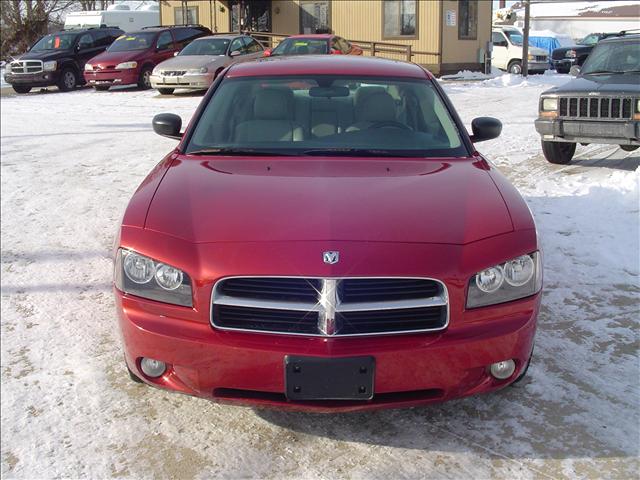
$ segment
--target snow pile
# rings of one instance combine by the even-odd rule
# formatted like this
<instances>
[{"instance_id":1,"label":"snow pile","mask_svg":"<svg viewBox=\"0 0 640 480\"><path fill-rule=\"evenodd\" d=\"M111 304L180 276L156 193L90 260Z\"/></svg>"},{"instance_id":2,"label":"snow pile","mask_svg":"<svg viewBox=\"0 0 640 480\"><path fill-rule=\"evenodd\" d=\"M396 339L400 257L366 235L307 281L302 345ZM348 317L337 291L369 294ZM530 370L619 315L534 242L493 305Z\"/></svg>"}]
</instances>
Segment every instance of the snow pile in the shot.
<instances>
[{"instance_id":1,"label":"snow pile","mask_svg":"<svg viewBox=\"0 0 640 480\"><path fill-rule=\"evenodd\" d=\"M502 75L502 73L498 68L492 67L490 74L486 74L482 72L466 70L460 71L454 74L446 75L441 76L440 79L445 80L484 80L494 78Z\"/></svg>"}]
</instances>

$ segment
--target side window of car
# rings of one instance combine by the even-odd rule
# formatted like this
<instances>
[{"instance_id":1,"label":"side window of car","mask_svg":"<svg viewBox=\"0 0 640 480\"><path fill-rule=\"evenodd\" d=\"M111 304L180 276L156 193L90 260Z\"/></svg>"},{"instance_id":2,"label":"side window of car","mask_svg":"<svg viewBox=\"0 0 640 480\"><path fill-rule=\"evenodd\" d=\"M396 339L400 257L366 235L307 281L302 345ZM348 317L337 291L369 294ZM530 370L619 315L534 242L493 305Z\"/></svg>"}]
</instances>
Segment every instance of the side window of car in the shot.
<instances>
[{"instance_id":1,"label":"side window of car","mask_svg":"<svg viewBox=\"0 0 640 480\"><path fill-rule=\"evenodd\" d=\"M104 47L108 46L111 42L111 37L108 31L102 30L92 32L94 39L94 45L97 47Z\"/></svg>"},{"instance_id":2,"label":"side window of car","mask_svg":"<svg viewBox=\"0 0 640 480\"><path fill-rule=\"evenodd\" d=\"M338 46L343 54L348 54L351 50L351 44L343 38L339 37L336 37L337 43Z\"/></svg>"},{"instance_id":3,"label":"side window of car","mask_svg":"<svg viewBox=\"0 0 640 480\"><path fill-rule=\"evenodd\" d=\"M501 33L497 32L493 32L492 35L492 44L495 46L502 46L506 47L508 44L507 45L507 41L505 38Z\"/></svg>"},{"instance_id":4,"label":"side window of car","mask_svg":"<svg viewBox=\"0 0 640 480\"><path fill-rule=\"evenodd\" d=\"M229 52L239 51L242 54L246 53L245 50L244 43L242 37L238 37L233 40L229 48Z\"/></svg>"},{"instance_id":5,"label":"side window of car","mask_svg":"<svg viewBox=\"0 0 640 480\"><path fill-rule=\"evenodd\" d=\"M249 37L245 37L244 39L246 44L246 50L248 54L261 52L263 49L259 43L254 39Z\"/></svg>"},{"instance_id":6,"label":"side window of car","mask_svg":"<svg viewBox=\"0 0 640 480\"><path fill-rule=\"evenodd\" d=\"M78 42L78 49L80 50L84 50L90 48L92 48L94 45L93 39L90 33L86 33L81 36Z\"/></svg>"},{"instance_id":7,"label":"side window of car","mask_svg":"<svg viewBox=\"0 0 640 480\"><path fill-rule=\"evenodd\" d=\"M171 33L168 31L163 31L159 36L157 42L157 49L160 50L166 50L171 48L173 43L173 39Z\"/></svg>"}]
</instances>

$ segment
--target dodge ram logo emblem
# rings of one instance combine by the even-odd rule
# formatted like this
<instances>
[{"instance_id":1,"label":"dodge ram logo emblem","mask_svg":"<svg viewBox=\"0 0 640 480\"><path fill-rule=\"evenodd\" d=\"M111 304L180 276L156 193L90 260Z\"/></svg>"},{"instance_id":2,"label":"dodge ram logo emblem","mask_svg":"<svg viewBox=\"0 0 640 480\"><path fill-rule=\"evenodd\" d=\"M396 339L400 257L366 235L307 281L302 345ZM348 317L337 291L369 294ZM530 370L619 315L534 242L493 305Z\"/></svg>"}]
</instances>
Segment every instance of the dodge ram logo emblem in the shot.
<instances>
[{"instance_id":1,"label":"dodge ram logo emblem","mask_svg":"<svg viewBox=\"0 0 640 480\"><path fill-rule=\"evenodd\" d=\"M329 264L334 264L338 263L339 259L339 252L337 251L327 251L323 252L323 257L324 263Z\"/></svg>"}]
</instances>

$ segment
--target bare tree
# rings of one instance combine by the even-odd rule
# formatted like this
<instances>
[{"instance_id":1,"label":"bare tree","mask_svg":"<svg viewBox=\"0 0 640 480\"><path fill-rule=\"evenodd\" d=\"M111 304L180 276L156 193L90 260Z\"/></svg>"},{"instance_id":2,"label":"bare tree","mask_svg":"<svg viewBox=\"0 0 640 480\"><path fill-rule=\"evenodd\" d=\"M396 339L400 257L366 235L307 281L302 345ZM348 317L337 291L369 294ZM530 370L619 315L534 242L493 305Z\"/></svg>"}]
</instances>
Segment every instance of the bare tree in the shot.
<instances>
[{"instance_id":1,"label":"bare tree","mask_svg":"<svg viewBox=\"0 0 640 480\"><path fill-rule=\"evenodd\" d=\"M82 11L104 10L110 5L114 4L116 2L113 0L79 0L78 3L80 4Z\"/></svg>"}]
</instances>

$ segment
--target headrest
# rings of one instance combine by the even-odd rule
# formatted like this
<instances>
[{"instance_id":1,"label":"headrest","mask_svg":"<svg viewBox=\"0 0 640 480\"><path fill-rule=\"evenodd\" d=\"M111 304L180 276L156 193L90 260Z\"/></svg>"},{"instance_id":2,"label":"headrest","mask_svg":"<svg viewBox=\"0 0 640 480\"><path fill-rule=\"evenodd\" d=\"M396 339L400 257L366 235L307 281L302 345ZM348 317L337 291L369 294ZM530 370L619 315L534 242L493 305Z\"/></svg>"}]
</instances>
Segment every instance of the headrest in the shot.
<instances>
[{"instance_id":1,"label":"headrest","mask_svg":"<svg viewBox=\"0 0 640 480\"><path fill-rule=\"evenodd\" d=\"M258 91L254 100L254 113L255 119L274 120L287 119L291 119L293 107L293 94L291 90L283 89L275 89L271 88Z\"/></svg>"},{"instance_id":2,"label":"headrest","mask_svg":"<svg viewBox=\"0 0 640 480\"><path fill-rule=\"evenodd\" d=\"M358 121L381 122L396 120L396 105L391 95L384 91L380 91L367 95L363 101L358 105L356 114Z\"/></svg>"}]
</instances>

